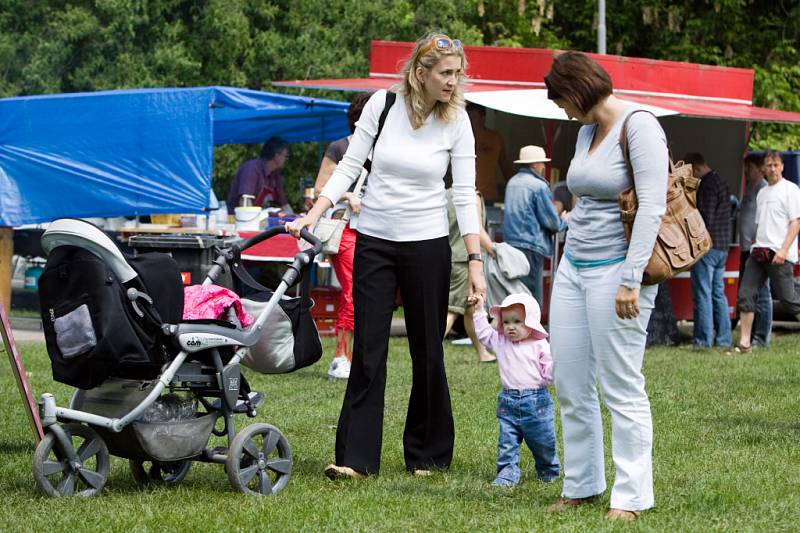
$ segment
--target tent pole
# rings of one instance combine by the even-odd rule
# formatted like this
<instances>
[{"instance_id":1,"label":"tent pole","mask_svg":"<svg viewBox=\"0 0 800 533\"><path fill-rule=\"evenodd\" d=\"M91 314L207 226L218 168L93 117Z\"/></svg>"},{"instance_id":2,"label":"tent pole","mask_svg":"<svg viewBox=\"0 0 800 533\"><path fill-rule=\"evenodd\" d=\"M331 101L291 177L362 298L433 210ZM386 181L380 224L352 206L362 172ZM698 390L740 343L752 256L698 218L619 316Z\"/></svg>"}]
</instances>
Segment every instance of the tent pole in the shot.
<instances>
[{"instance_id":1,"label":"tent pole","mask_svg":"<svg viewBox=\"0 0 800 533\"><path fill-rule=\"evenodd\" d=\"M11 285L12 271L13 241L13 227L0 227L0 304L4 307L6 314L10 314L11 304Z\"/></svg>"},{"instance_id":2,"label":"tent pole","mask_svg":"<svg viewBox=\"0 0 800 533\"><path fill-rule=\"evenodd\" d=\"M742 156L742 162L748 153L749 144L751 139L752 133L752 125L750 121L745 121L745 139L744 148ZM739 195L740 201L744 196L746 188L746 180L744 174L744 165L742 165L742 175L740 180Z\"/></svg>"},{"instance_id":3,"label":"tent pole","mask_svg":"<svg viewBox=\"0 0 800 533\"><path fill-rule=\"evenodd\" d=\"M598 54L606 54L606 4L605 0L598 0L598 29L597 38Z\"/></svg>"},{"instance_id":4,"label":"tent pole","mask_svg":"<svg viewBox=\"0 0 800 533\"><path fill-rule=\"evenodd\" d=\"M558 127L555 120L547 120L546 122L545 137L545 150L546 156L552 159L555 136ZM548 183L552 186L551 179L552 162L547 162L545 170L545 177Z\"/></svg>"}]
</instances>

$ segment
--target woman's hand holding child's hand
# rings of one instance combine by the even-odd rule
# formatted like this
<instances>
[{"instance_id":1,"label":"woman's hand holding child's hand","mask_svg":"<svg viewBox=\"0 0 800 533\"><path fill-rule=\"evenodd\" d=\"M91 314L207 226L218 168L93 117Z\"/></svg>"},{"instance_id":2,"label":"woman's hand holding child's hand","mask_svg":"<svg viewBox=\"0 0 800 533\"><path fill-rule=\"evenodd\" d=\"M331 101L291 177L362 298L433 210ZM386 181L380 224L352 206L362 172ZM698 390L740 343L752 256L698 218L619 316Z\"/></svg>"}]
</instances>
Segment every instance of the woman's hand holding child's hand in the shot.
<instances>
[{"instance_id":1,"label":"woman's hand holding child's hand","mask_svg":"<svg viewBox=\"0 0 800 533\"><path fill-rule=\"evenodd\" d=\"M478 310L484 310L484 304L485 300L484 295L479 293L468 298L468 304L475 307L477 311Z\"/></svg>"}]
</instances>

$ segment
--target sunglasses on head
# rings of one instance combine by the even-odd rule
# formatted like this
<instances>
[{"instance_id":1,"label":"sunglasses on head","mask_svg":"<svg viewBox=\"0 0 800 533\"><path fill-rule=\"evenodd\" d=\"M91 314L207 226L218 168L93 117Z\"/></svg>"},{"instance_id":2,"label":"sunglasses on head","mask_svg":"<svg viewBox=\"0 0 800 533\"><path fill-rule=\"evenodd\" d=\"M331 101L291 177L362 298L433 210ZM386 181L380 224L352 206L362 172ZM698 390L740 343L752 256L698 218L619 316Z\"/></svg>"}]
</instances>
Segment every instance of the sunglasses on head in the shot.
<instances>
[{"instance_id":1,"label":"sunglasses on head","mask_svg":"<svg viewBox=\"0 0 800 533\"><path fill-rule=\"evenodd\" d=\"M462 48L462 44L460 40L454 40L447 37L437 37L432 39L430 43L421 50L419 55L420 57L426 54L434 48L441 51L453 49L457 50Z\"/></svg>"}]
</instances>

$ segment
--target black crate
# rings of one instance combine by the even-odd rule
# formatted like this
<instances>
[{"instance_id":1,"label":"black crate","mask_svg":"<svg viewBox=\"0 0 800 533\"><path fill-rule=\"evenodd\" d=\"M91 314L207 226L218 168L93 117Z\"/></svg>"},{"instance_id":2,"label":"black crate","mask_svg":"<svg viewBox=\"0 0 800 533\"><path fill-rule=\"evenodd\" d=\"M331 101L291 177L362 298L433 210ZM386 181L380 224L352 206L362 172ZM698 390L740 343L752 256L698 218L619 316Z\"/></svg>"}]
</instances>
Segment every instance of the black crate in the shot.
<instances>
[{"instance_id":1,"label":"black crate","mask_svg":"<svg viewBox=\"0 0 800 533\"><path fill-rule=\"evenodd\" d=\"M155 252L168 253L174 258L180 270L184 285L192 285L202 283L218 252L218 248L229 244L230 240L209 235L192 235L181 234L177 235L135 235L129 238L129 246L134 249L137 255L142 253ZM218 285L230 288L232 284L230 273L228 268L217 282Z\"/></svg>"}]
</instances>

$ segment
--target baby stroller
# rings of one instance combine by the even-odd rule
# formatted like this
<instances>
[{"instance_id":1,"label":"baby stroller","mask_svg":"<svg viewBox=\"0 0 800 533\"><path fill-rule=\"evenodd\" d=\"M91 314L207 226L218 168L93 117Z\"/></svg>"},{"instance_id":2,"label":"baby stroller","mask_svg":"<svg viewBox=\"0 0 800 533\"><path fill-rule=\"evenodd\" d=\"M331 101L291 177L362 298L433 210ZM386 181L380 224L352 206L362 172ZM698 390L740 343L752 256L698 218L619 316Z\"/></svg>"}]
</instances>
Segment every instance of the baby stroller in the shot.
<instances>
[{"instance_id":1,"label":"baby stroller","mask_svg":"<svg viewBox=\"0 0 800 533\"><path fill-rule=\"evenodd\" d=\"M320 240L305 230L300 236L313 246L296 254L275 292L261 302L255 322L245 329L224 320L182 321L183 290L177 265L169 255L154 253L127 259L101 229L79 219L60 219L52 223L42 237L43 248L50 256L40 282L43 323L54 379L78 388L68 408L58 407L52 394L44 393L38 405L45 433L34 454L33 471L37 487L48 496L94 496L101 491L109 475L110 455L127 458L135 481L142 485L180 483L194 461L224 464L231 485L240 492L259 495L275 494L287 485L292 469L292 452L284 435L272 425L257 422L236 431L234 414L254 415L263 395L250 391L239 368L243 357L252 357L248 348L258 343L273 311L288 299L283 294L296 283L321 249ZM239 267L240 252L286 230L276 226L242 243L221 248L203 283L213 284L232 267ZM226 446L209 447L212 435L228 439Z\"/></svg>"}]
</instances>

